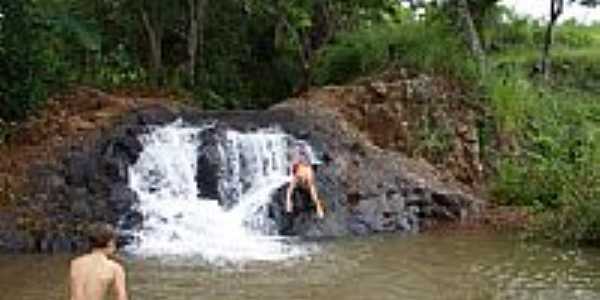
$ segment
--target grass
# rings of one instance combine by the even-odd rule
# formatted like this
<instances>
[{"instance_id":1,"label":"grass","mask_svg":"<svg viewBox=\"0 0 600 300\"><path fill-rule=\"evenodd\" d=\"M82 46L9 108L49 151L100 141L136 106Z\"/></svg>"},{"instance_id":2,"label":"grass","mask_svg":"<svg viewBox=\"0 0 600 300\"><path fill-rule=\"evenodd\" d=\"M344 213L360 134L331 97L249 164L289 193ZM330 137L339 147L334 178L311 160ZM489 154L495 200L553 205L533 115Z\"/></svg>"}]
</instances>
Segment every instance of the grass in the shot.
<instances>
[{"instance_id":1,"label":"grass","mask_svg":"<svg viewBox=\"0 0 600 300\"><path fill-rule=\"evenodd\" d=\"M600 167L600 103L596 94L579 88L566 87L564 83L551 86L541 85L515 76L507 82L490 83L490 104L494 111L501 133L509 136L516 147L505 153L495 162L497 171L496 175L492 180L493 193L498 202L503 204L525 206L538 213L539 218L532 228L536 236L547 237L562 243L600 241Z\"/></svg>"},{"instance_id":2,"label":"grass","mask_svg":"<svg viewBox=\"0 0 600 300\"><path fill-rule=\"evenodd\" d=\"M401 65L422 73L434 73L464 80L473 80L477 77L475 64L466 53L464 45L451 34L451 30L444 22L434 21L426 22L406 21L404 22L392 22L370 25L359 30L341 35L334 43L324 49L315 71L316 83L321 85L344 83L363 75L373 73L386 68L391 64Z\"/></svg>"}]
</instances>

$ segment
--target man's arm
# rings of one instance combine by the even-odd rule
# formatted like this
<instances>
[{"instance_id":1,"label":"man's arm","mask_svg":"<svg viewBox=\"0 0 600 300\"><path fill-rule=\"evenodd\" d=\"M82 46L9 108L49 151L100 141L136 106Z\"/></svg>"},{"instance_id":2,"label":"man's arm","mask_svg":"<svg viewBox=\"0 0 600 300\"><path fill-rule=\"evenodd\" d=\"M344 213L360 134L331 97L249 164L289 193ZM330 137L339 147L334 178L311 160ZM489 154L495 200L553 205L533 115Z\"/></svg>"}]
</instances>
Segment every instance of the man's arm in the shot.
<instances>
[{"instance_id":1,"label":"man's arm","mask_svg":"<svg viewBox=\"0 0 600 300\"><path fill-rule=\"evenodd\" d=\"M71 262L70 267L69 282L70 288L69 286L70 292L70 300L79 300L83 299L83 297L81 293L81 289L82 287L80 282L79 284L79 277L77 274L76 269L74 266L74 262Z\"/></svg>"},{"instance_id":2,"label":"man's arm","mask_svg":"<svg viewBox=\"0 0 600 300\"><path fill-rule=\"evenodd\" d=\"M316 206L316 208L317 214L319 218L324 218L324 204L322 200L318 198L318 196L316 188L316 181L314 171L311 167L308 174L309 180L309 187L310 195Z\"/></svg>"},{"instance_id":3,"label":"man's arm","mask_svg":"<svg viewBox=\"0 0 600 300\"><path fill-rule=\"evenodd\" d=\"M292 212L292 193L294 188L295 188L296 183L296 179L297 178L293 177L288 186L288 188L286 194L286 212Z\"/></svg>"},{"instance_id":4,"label":"man's arm","mask_svg":"<svg viewBox=\"0 0 600 300\"><path fill-rule=\"evenodd\" d=\"M310 194L311 198L315 204L316 206L316 211L319 218L324 218L324 205L322 200L318 198L318 193L317 195L316 187L314 182L313 181L310 185Z\"/></svg>"},{"instance_id":5,"label":"man's arm","mask_svg":"<svg viewBox=\"0 0 600 300\"><path fill-rule=\"evenodd\" d=\"M125 272L122 266L116 263L115 264L115 269L114 290L115 290L116 300L127 300L128 298L126 288L126 281Z\"/></svg>"}]
</instances>

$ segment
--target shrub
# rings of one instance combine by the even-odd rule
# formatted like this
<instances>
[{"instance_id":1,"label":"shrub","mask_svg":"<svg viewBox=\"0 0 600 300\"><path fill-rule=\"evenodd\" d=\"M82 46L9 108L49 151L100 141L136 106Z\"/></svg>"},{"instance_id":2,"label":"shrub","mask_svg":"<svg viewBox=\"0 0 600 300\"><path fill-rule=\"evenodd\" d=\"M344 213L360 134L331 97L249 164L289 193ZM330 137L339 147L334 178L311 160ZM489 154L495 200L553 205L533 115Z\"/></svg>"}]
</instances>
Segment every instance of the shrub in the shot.
<instances>
[{"instance_id":1,"label":"shrub","mask_svg":"<svg viewBox=\"0 0 600 300\"><path fill-rule=\"evenodd\" d=\"M424 22L410 21L380 23L367 26L356 31L340 35L334 43L324 49L315 71L315 79L317 84L337 84L349 81L357 77L374 72L391 64L395 64L410 68L416 71L450 76L461 79L470 80L476 78L476 65L469 56L461 40L456 38L449 27L440 20Z\"/></svg>"},{"instance_id":2,"label":"shrub","mask_svg":"<svg viewBox=\"0 0 600 300\"><path fill-rule=\"evenodd\" d=\"M30 1L13 1L3 0L0 4L0 43L0 88L0 119L13 120L24 118L28 111L37 105L39 100L44 98L46 87L43 74L44 66L40 50L35 43L37 36L37 30L34 18L30 13Z\"/></svg>"},{"instance_id":3,"label":"shrub","mask_svg":"<svg viewBox=\"0 0 600 300\"><path fill-rule=\"evenodd\" d=\"M511 136L517 147L497 161L497 176L494 181L493 188L494 195L502 204L526 206L541 214L540 222L534 226L535 232L562 241L600 241L600 236L597 232L600 227L600 150L600 118L596 117L600 109L600 105L593 96L577 90L551 90L546 87L537 87L516 75L492 82L488 88L492 108L502 134Z\"/></svg>"}]
</instances>

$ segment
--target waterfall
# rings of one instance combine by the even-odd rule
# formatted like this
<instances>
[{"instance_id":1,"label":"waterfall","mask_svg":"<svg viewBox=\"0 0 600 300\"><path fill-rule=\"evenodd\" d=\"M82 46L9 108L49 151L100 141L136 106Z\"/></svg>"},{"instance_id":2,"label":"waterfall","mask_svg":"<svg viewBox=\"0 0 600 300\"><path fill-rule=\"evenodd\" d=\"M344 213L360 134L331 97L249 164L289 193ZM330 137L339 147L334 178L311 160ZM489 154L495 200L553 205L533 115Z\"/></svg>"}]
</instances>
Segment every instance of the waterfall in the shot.
<instances>
[{"instance_id":1,"label":"waterfall","mask_svg":"<svg viewBox=\"0 0 600 300\"><path fill-rule=\"evenodd\" d=\"M231 130L226 131L223 138L218 142L219 162L219 195L233 205L227 210L220 206L218 199L202 199L196 183L198 154L204 149L201 133L211 127L189 127L179 120L169 125L155 128L148 134L139 137L144 147L137 162L129 170L129 187L138 194L140 201L138 209L144 216L143 228L135 233L136 241L128 250L138 255L198 255L210 262L224 261L277 260L304 255L309 251L308 247L291 243L288 239L275 235L274 225L268 217L267 205L273 192L289 180L288 170L289 166L288 148L293 139L284 133L274 130L266 130L250 133L242 133Z\"/></svg>"}]
</instances>

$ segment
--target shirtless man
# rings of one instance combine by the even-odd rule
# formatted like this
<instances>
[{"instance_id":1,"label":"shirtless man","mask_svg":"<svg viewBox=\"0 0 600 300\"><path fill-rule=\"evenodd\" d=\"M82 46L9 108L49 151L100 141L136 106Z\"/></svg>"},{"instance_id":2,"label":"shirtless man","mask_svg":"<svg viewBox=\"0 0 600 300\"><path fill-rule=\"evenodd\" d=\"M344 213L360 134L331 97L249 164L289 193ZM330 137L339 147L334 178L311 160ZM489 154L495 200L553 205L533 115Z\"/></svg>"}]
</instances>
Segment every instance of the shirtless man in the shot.
<instances>
[{"instance_id":1,"label":"shirtless man","mask_svg":"<svg viewBox=\"0 0 600 300\"><path fill-rule=\"evenodd\" d=\"M91 231L89 237L92 249L90 253L79 257L73 260L70 267L70 292L71 296L70 300L104 300L110 287L114 290L114 294L117 300L127 300L128 298L126 290L125 273L122 266L108 257L116 252L116 241L117 235L114 229L109 225L104 224L102 225L95 225Z\"/></svg>"},{"instance_id":2,"label":"shirtless man","mask_svg":"<svg viewBox=\"0 0 600 300\"><path fill-rule=\"evenodd\" d=\"M314 174L313 170L311 166L296 159L292 166L292 173L293 177L288 187L286 197L286 211L291 214L292 210L292 194L295 187L298 186L307 189L313 202L315 203L316 207L316 211L319 218L324 218L324 207L322 201L318 198L315 183Z\"/></svg>"}]
</instances>

